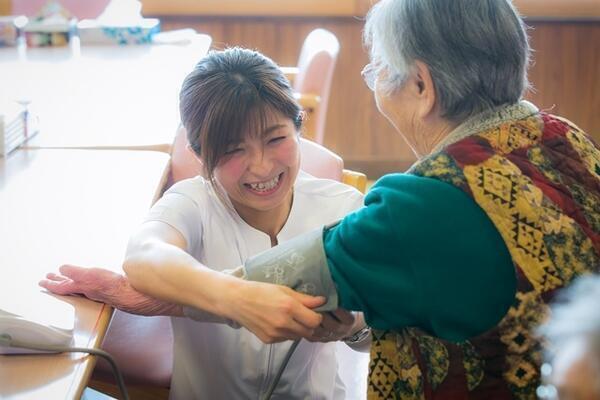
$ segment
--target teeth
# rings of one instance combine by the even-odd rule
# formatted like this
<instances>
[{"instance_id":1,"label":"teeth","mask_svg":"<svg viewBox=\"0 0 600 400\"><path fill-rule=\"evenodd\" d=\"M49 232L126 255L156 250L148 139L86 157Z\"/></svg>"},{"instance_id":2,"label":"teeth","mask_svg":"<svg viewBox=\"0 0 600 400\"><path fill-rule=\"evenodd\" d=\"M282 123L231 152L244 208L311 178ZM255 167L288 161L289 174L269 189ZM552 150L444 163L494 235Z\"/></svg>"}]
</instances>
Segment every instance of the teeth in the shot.
<instances>
[{"instance_id":1,"label":"teeth","mask_svg":"<svg viewBox=\"0 0 600 400\"><path fill-rule=\"evenodd\" d=\"M267 191L272 189L277 186L277 185L279 181L279 175L277 175L277 176L270 180L265 182L254 183L250 183L249 185L253 190L260 191Z\"/></svg>"}]
</instances>

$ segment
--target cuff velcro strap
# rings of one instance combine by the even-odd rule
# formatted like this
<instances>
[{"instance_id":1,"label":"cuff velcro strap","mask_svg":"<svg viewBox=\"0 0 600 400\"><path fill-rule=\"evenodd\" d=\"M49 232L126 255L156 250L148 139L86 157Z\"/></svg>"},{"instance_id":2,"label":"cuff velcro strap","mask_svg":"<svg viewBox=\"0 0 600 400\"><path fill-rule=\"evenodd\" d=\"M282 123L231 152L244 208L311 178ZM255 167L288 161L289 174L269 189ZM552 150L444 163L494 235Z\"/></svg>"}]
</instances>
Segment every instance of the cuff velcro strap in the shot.
<instances>
[{"instance_id":1,"label":"cuff velcro strap","mask_svg":"<svg viewBox=\"0 0 600 400\"><path fill-rule=\"evenodd\" d=\"M314 310L317 311L332 311L338 308L338 299L337 292L329 271L323 244L323 228L319 228L283 243L269 250L248 259L244 265L246 272L246 279L250 280L277 284L289 287L299 292L315 296L322 296L327 299L326 303Z\"/></svg>"}]
</instances>

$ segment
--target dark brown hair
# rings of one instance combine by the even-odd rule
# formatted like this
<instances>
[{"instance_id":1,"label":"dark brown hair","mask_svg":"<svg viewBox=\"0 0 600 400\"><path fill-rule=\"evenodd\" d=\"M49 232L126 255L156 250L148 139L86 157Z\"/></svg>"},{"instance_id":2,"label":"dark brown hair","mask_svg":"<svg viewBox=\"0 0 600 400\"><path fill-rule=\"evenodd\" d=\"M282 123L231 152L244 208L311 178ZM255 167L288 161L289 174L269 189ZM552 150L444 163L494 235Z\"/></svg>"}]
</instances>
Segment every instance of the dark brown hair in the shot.
<instances>
[{"instance_id":1,"label":"dark brown hair","mask_svg":"<svg viewBox=\"0 0 600 400\"><path fill-rule=\"evenodd\" d=\"M221 51L212 51L197 64L192 72L185 78L180 93L180 112L182 122L187 132L187 137L193 151L202 158L209 180L214 184L214 170L220 160L227 151L229 146L242 142L247 135L259 136L264 132L266 121L270 113L277 112L292 120L299 131L302 124L302 113L288 81L279 68L272 60L255 51L239 48L231 48Z\"/></svg>"}]
</instances>

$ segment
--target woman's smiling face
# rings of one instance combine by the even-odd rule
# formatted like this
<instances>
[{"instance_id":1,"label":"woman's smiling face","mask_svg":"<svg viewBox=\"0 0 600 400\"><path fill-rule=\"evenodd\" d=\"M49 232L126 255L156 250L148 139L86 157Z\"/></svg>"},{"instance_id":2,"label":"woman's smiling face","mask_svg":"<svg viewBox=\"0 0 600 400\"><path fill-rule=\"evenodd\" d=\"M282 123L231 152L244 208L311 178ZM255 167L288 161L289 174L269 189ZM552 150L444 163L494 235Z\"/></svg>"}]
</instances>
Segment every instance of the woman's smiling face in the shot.
<instances>
[{"instance_id":1,"label":"woman's smiling face","mask_svg":"<svg viewBox=\"0 0 600 400\"><path fill-rule=\"evenodd\" d=\"M277 113L270 113L265 125L265 131L258 135L246 135L243 142L230 144L226 153L219 161L214 171L214 175L216 179L224 189L236 210L242 216L259 212L271 211L281 207L291 207L292 189L299 170L300 158L297 132L292 120Z\"/></svg>"}]
</instances>

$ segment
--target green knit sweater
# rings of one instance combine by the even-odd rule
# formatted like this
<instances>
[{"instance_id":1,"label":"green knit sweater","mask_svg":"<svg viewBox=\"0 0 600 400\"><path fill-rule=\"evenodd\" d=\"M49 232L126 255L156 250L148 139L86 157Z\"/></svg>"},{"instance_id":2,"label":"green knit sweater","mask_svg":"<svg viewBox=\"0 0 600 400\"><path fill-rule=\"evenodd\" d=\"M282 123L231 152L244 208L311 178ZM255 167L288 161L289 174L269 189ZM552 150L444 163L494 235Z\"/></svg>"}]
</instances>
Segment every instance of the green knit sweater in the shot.
<instances>
[{"instance_id":1,"label":"green knit sweater","mask_svg":"<svg viewBox=\"0 0 600 400\"><path fill-rule=\"evenodd\" d=\"M366 197L364 207L346 218L339 224L324 232L324 241L329 267L338 291L341 307L364 312L368 325L378 329L400 329L406 327L416 327L443 339L461 341L494 327L505 314L514 299L517 284L510 255L500 235L490 220L475 202L459 189L438 180L402 174L394 174L386 176L377 182Z\"/></svg>"}]
</instances>

